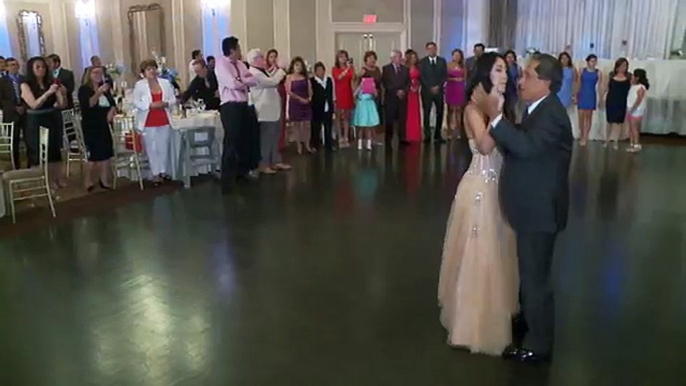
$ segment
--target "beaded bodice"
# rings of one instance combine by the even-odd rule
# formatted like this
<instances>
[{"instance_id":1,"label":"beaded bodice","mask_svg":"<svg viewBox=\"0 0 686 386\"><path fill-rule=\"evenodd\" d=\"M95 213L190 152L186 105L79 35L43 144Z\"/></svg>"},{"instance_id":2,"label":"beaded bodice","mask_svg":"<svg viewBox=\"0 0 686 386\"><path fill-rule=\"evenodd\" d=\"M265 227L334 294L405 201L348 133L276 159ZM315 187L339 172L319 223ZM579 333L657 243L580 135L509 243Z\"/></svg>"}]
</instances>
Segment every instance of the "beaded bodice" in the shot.
<instances>
[{"instance_id":1,"label":"beaded bodice","mask_svg":"<svg viewBox=\"0 0 686 386\"><path fill-rule=\"evenodd\" d=\"M496 147L490 154L481 154L478 149L475 140L469 138L469 143L470 149L473 155L471 163L465 175L465 176L478 177L484 178L485 182L490 183L497 183L502 165L503 161L502 156L498 151Z\"/></svg>"}]
</instances>

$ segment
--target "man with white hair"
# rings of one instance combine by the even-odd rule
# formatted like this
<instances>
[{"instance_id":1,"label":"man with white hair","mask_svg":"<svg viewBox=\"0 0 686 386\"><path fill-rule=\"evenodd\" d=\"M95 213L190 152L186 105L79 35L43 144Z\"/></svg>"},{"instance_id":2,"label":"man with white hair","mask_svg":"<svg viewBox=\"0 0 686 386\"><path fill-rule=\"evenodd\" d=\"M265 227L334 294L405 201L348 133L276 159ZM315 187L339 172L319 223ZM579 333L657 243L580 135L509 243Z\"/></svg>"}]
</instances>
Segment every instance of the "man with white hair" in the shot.
<instances>
[{"instance_id":1,"label":"man with white hair","mask_svg":"<svg viewBox=\"0 0 686 386\"><path fill-rule=\"evenodd\" d=\"M279 170L283 171L292 169L289 165L283 163L279 149L279 142L281 133L281 98L277 88L287 74L282 69L278 69L270 74L266 69L265 57L259 49L251 49L246 56L250 66L250 71L256 81L256 85L250 88L250 99L256 110L260 128L260 137L261 159L259 171L264 174L274 174Z\"/></svg>"},{"instance_id":2,"label":"man with white hair","mask_svg":"<svg viewBox=\"0 0 686 386\"><path fill-rule=\"evenodd\" d=\"M405 133L407 114L407 96L410 86L410 80L409 69L401 63L402 53L396 49L391 52L391 63L383 67L382 78L382 82L385 93L384 98L385 122L386 126L385 131L387 148L390 148L392 144L396 122L397 124L398 137L400 144L407 144Z\"/></svg>"}]
</instances>

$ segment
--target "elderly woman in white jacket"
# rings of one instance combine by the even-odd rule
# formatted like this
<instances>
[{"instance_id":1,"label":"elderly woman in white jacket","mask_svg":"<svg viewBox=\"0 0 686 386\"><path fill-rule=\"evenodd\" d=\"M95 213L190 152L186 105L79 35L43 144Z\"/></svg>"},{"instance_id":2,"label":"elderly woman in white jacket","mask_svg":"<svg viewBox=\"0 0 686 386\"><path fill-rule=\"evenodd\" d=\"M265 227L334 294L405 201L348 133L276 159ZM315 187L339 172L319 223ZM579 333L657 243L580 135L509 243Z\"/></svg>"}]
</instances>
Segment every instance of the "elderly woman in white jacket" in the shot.
<instances>
[{"instance_id":1,"label":"elderly woman in white jacket","mask_svg":"<svg viewBox=\"0 0 686 386\"><path fill-rule=\"evenodd\" d=\"M153 59L142 62L140 68L143 78L134 85L133 101L137 111L137 128L142 134L146 153L149 159L153 182L157 187L164 181L171 180L168 168L170 164L169 154L172 124L171 108L176 102L174 90L170 82L158 77L158 65Z\"/></svg>"},{"instance_id":2,"label":"elderly woman in white jacket","mask_svg":"<svg viewBox=\"0 0 686 386\"><path fill-rule=\"evenodd\" d=\"M260 126L260 139L261 157L260 172L264 174L275 174L277 170L290 170L291 166L283 163L279 149L279 142L281 134L281 100L278 90L278 86L287 74L280 68L271 74L265 70L266 63L264 56L259 49L253 49L247 53L247 59L251 66L250 70L258 84L250 88L250 101L255 106Z\"/></svg>"}]
</instances>

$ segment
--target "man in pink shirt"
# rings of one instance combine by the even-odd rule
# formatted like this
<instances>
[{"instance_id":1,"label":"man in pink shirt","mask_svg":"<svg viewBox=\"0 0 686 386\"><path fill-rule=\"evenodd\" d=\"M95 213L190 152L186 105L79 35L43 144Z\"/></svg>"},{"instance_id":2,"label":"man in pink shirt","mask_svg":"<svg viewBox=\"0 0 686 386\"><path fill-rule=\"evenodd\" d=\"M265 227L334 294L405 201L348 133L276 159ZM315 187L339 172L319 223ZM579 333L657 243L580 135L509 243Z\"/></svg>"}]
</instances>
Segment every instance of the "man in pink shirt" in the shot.
<instances>
[{"instance_id":1,"label":"man in pink shirt","mask_svg":"<svg viewBox=\"0 0 686 386\"><path fill-rule=\"evenodd\" d=\"M241 132L250 129L248 99L249 87L256 85L256 80L248 70L247 66L241 60L241 48L237 37L230 36L222 40L222 46L223 56L217 59L215 70L217 78L221 103L220 110L220 115L224 131L224 135L221 174L221 184L223 193L228 193L234 185L236 178L246 178L249 170L238 170L238 154L237 149L241 146L240 139L246 136Z\"/></svg>"}]
</instances>

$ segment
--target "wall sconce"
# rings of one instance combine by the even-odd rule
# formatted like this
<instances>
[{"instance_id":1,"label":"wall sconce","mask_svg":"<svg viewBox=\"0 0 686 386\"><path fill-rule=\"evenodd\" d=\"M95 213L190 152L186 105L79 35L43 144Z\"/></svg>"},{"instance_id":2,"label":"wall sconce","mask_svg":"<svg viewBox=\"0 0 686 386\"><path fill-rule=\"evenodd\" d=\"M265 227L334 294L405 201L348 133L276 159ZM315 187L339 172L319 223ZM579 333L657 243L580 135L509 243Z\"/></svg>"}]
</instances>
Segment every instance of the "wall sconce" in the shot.
<instances>
[{"instance_id":1,"label":"wall sconce","mask_svg":"<svg viewBox=\"0 0 686 386\"><path fill-rule=\"evenodd\" d=\"M95 4L94 0L76 0L74 7L75 17L78 19L90 20L95 18Z\"/></svg>"}]
</instances>

